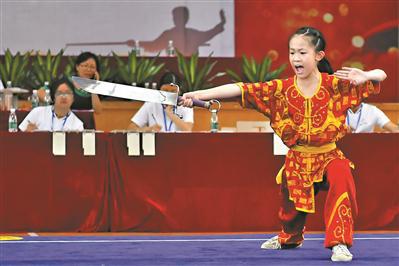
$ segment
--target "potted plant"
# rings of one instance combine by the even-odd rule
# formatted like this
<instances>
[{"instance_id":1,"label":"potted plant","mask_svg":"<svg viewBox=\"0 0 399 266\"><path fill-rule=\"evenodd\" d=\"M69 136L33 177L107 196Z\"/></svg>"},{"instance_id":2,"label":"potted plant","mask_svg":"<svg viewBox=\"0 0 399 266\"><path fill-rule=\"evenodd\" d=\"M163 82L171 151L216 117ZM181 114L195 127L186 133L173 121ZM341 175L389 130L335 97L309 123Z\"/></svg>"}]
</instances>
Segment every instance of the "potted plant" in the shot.
<instances>
[{"instance_id":1,"label":"potted plant","mask_svg":"<svg viewBox=\"0 0 399 266\"><path fill-rule=\"evenodd\" d=\"M227 69L226 72L232 79L235 82L263 82L278 78L281 73L285 70L287 64L282 64L276 70L271 70L271 66L272 60L269 56L265 56L259 65L252 56L249 60L245 55L243 55L242 62L242 70L244 78L242 78L236 73L232 69Z\"/></svg>"},{"instance_id":2,"label":"potted plant","mask_svg":"<svg viewBox=\"0 0 399 266\"><path fill-rule=\"evenodd\" d=\"M185 92L199 90L211 87L212 85L211 81L217 77L225 75L225 72L219 72L214 75L210 77L209 76L212 70L218 61L215 60L210 63L210 59L213 53L209 54L204 63L202 69L198 64L198 52L194 54L190 57L186 59L177 49L176 51L178 62L178 68L180 73L183 77L182 92Z\"/></svg>"},{"instance_id":3,"label":"potted plant","mask_svg":"<svg viewBox=\"0 0 399 266\"><path fill-rule=\"evenodd\" d=\"M11 50L7 49L3 58L0 62L0 74L3 84L7 84L7 81L11 81L13 86L19 86L24 87L27 77L27 72L26 68L29 62L31 52L27 52L22 55L19 51L14 55L12 55Z\"/></svg>"},{"instance_id":4,"label":"potted plant","mask_svg":"<svg viewBox=\"0 0 399 266\"><path fill-rule=\"evenodd\" d=\"M27 74L29 78L29 85L33 88L37 88L42 87L45 81L50 82L55 79L59 78L62 74L59 68L64 51L60 50L56 55L52 55L50 50L48 50L46 55L42 56L38 51L30 69Z\"/></svg>"},{"instance_id":5,"label":"potted plant","mask_svg":"<svg viewBox=\"0 0 399 266\"><path fill-rule=\"evenodd\" d=\"M129 84L135 83L139 85L142 85L147 82L150 82L153 78L163 67L165 63L159 64L155 64L159 54L151 59L141 57L137 57L136 53L133 49L128 55L126 62L120 58L117 54L113 52L113 55L116 61L117 66L117 70L115 79L120 83Z\"/></svg>"}]
</instances>

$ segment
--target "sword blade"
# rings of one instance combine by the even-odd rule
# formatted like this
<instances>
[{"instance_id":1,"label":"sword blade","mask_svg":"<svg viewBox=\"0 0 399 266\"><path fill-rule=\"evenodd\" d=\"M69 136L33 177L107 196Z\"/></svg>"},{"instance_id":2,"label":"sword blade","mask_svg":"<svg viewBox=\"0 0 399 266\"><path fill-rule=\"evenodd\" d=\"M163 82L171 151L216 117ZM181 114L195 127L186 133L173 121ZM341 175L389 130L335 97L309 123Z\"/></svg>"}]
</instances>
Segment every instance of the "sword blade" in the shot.
<instances>
[{"instance_id":1,"label":"sword blade","mask_svg":"<svg viewBox=\"0 0 399 266\"><path fill-rule=\"evenodd\" d=\"M83 78L73 76L72 79L75 84L77 84L77 87L91 93L120 98L142 101L158 103L177 106L178 93L169 92L138 87L119 84Z\"/></svg>"}]
</instances>

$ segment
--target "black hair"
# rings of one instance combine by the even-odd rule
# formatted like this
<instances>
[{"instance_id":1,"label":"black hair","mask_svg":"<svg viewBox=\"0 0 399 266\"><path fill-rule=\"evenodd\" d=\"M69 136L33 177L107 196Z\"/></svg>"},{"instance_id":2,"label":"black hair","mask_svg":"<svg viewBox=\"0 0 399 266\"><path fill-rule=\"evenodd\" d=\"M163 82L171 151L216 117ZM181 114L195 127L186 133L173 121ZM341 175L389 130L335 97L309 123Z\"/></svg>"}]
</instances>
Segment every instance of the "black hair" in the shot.
<instances>
[{"instance_id":1,"label":"black hair","mask_svg":"<svg viewBox=\"0 0 399 266\"><path fill-rule=\"evenodd\" d=\"M54 102L55 98L55 94L59 86L63 84L66 84L73 94L74 90L74 86L75 87L72 82L68 77L63 77L52 81L50 85L49 86L51 97Z\"/></svg>"},{"instance_id":2,"label":"black hair","mask_svg":"<svg viewBox=\"0 0 399 266\"><path fill-rule=\"evenodd\" d=\"M294 36L301 35L309 37L312 45L315 47L316 52L325 51L326 46L326 42L322 33L318 30L312 27L301 27L295 31L295 33L290 36L289 40L291 40ZM334 71L326 57L324 56L322 60L318 63L318 68L320 72L324 72L329 74L333 74L335 72Z\"/></svg>"},{"instance_id":3,"label":"black hair","mask_svg":"<svg viewBox=\"0 0 399 266\"><path fill-rule=\"evenodd\" d=\"M157 88L161 88L162 85L169 84L173 83L174 84L178 85L180 89L180 93L182 93L182 81L179 77L179 76L175 74L175 73L171 71L166 71L161 77L159 81L159 87Z\"/></svg>"},{"instance_id":4,"label":"black hair","mask_svg":"<svg viewBox=\"0 0 399 266\"><path fill-rule=\"evenodd\" d=\"M100 65L98 57L94 54L90 52L83 52L76 58L75 63L75 69L76 71L76 67L83 62L88 61L86 60L91 59L95 60L96 64L96 68L97 72L100 72Z\"/></svg>"},{"instance_id":5,"label":"black hair","mask_svg":"<svg viewBox=\"0 0 399 266\"><path fill-rule=\"evenodd\" d=\"M161 77L159 81L159 86L161 86L165 84L168 84L173 83L180 86L181 85L181 81L179 77L173 72L169 71L166 71Z\"/></svg>"}]
</instances>

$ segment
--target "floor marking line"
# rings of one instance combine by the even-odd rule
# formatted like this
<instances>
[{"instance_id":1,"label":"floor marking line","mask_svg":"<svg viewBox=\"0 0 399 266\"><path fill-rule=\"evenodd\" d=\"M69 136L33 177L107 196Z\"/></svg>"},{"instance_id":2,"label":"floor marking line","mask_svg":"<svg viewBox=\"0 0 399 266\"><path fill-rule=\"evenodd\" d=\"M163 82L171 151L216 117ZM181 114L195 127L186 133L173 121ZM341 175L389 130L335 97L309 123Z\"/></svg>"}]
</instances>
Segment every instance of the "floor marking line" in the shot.
<instances>
[{"instance_id":1,"label":"floor marking line","mask_svg":"<svg viewBox=\"0 0 399 266\"><path fill-rule=\"evenodd\" d=\"M0 244L17 243L25 244L32 243L137 243L156 242L160 242L158 243L165 242L235 242L258 241L265 241L265 238L260 239L244 238L239 239L236 238L232 239L119 239L107 240L103 239L97 240L35 240L29 241L25 240L17 241L3 241L5 242L0 241ZM353 238L356 240L399 240L399 237L360 237L358 238ZM305 238L305 241L320 241L324 240L324 238Z\"/></svg>"}]
</instances>

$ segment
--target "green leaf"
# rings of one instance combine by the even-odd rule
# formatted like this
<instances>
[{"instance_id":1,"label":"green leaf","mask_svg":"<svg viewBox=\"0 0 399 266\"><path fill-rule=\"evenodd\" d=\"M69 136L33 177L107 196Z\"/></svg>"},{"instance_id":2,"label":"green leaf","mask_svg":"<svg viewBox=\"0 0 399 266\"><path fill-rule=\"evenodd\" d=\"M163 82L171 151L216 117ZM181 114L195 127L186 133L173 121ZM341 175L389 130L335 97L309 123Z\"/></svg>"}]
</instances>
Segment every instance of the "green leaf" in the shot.
<instances>
[{"instance_id":1,"label":"green leaf","mask_svg":"<svg viewBox=\"0 0 399 266\"><path fill-rule=\"evenodd\" d=\"M263 82L267 80L265 80L266 73L268 73L270 68L271 60L269 57L265 57L263 61L260 66L259 73L259 80Z\"/></svg>"},{"instance_id":2,"label":"green leaf","mask_svg":"<svg viewBox=\"0 0 399 266\"><path fill-rule=\"evenodd\" d=\"M238 82L242 81L240 76L237 73L230 69L226 69L226 71L227 75L228 75L232 78L234 82Z\"/></svg>"}]
</instances>

